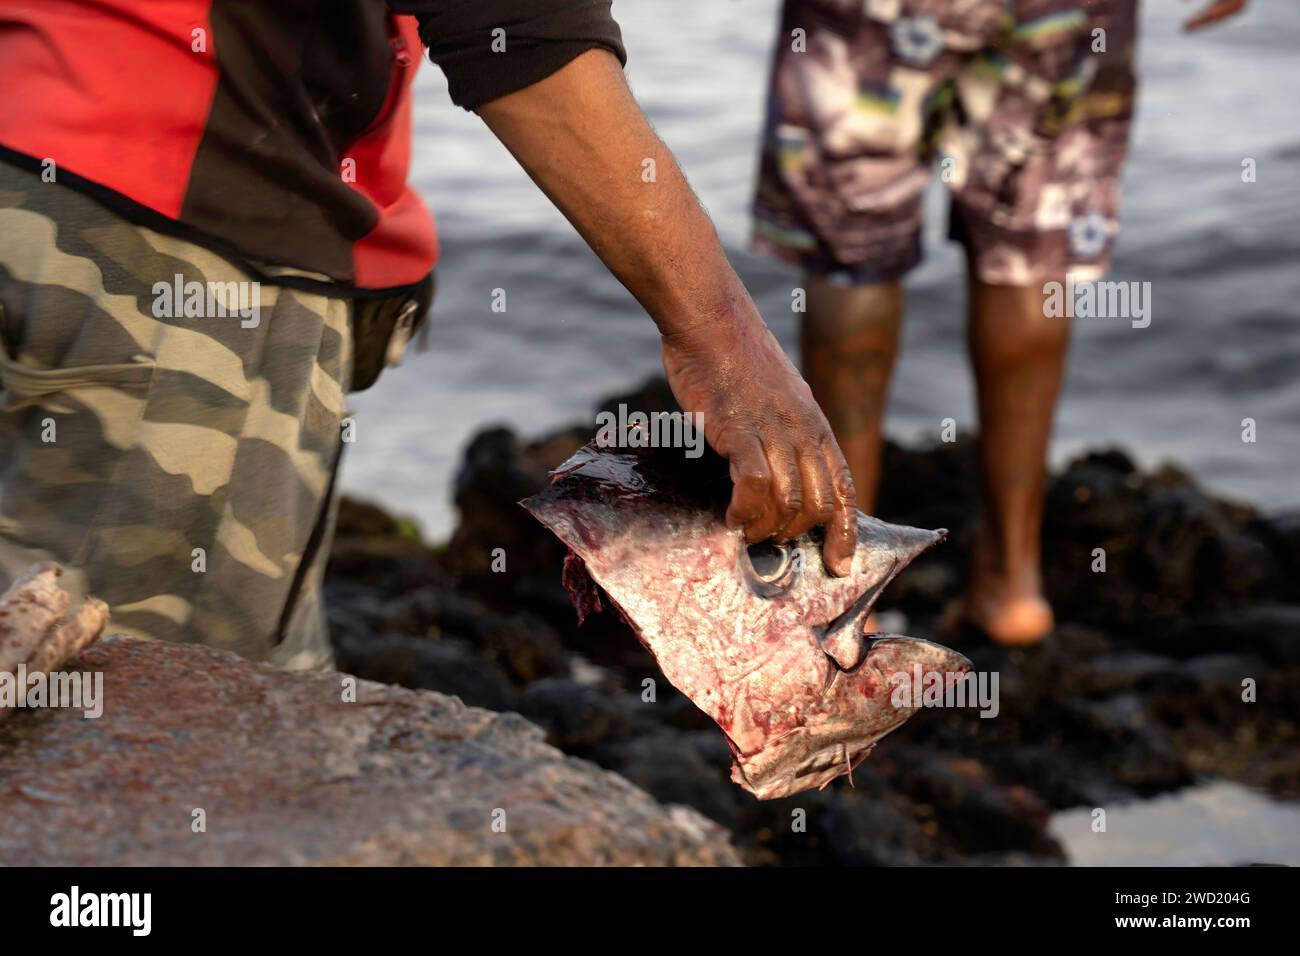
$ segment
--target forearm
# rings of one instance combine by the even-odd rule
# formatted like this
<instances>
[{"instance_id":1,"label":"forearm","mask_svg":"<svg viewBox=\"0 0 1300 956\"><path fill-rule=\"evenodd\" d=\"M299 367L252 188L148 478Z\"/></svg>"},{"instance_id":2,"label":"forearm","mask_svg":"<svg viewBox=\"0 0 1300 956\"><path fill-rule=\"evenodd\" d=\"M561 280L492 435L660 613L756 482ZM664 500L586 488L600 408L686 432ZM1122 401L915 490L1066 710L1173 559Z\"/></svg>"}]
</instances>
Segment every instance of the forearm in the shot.
<instances>
[{"instance_id":1,"label":"forearm","mask_svg":"<svg viewBox=\"0 0 1300 956\"><path fill-rule=\"evenodd\" d=\"M591 49L545 79L479 106L477 111L525 169L656 322L663 336L661 352L668 381L683 411L701 416L709 445L729 461L733 487L726 520L753 542L766 538L795 539L815 525L826 526L823 548L827 568L839 575L850 573L858 537L852 480L830 429L807 387L762 320L727 259L711 223L668 150L651 129L631 95L615 56Z\"/></svg>"},{"instance_id":2,"label":"forearm","mask_svg":"<svg viewBox=\"0 0 1300 956\"><path fill-rule=\"evenodd\" d=\"M592 49L541 82L481 106L478 113L548 197L561 210L615 276L630 290L665 335L677 335L709 325L712 329L759 319L753 303L729 264L714 229L670 152L646 121L627 86L617 59L604 51Z\"/></svg>"}]
</instances>

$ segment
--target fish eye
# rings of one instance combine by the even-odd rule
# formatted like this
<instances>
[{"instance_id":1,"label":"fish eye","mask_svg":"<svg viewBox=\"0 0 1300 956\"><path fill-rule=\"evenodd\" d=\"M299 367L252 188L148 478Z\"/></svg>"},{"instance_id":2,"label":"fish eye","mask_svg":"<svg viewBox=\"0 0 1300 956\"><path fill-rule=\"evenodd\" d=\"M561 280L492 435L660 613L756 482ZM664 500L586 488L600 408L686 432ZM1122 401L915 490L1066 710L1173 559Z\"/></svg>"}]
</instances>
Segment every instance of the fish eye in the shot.
<instances>
[{"instance_id":1,"label":"fish eye","mask_svg":"<svg viewBox=\"0 0 1300 956\"><path fill-rule=\"evenodd\" d=\"M791 563L792 549L787 546L768 541L764 541L747 546L747 551L750 565L758 579L766 583L776 583L789 568Z\"/></svg>"}]
</instances>

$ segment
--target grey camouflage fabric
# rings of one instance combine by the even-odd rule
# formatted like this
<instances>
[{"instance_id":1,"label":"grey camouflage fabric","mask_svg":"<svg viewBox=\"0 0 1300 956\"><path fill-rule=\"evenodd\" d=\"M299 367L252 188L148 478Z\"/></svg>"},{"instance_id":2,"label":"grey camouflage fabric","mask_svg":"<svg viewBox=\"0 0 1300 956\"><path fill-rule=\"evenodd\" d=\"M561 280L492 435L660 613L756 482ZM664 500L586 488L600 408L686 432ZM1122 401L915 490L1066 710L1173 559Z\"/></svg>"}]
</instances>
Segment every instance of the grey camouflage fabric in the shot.
<instances>
[{"instance_id":1,"label":"grey camouflage fabric","mask_svg":"<svg viewBox=\"0 0 1300 956\"><path fill-rule=\"evenodd\" d=\"M1135 95L1136 0L786 0L777 44L754 209L756 249L851 284L895 280L919 262L923 199L935 161L951 195L950 236L964 243L974 274L990 284L1029 285L1070 273L1083 282L1104 273L1117 227L1119 189Z\"/></svg>"},{"instance_id":2,"label":"grey camouflage fabric","mask_svg":"<svg viewBox=\"0 0 1300 956\"><path fill-rule=\"evenodd\" d=\"M111 631L167 641L199 642L291 668L321 667L332 661L320 592L336 507L333 479L341 451L351 360L348 300L261 283L256 318L215 314L157 316L156 282L247 283L243 286L215 286L219 301L234 306L233 290L244 289L252 305L251 277L208 249L127 222L85 195L0 163L0 591L33 560L54 559L69 569L64 580L73 593L92 591L111 605Z\"/></svg>"}]
</instances>

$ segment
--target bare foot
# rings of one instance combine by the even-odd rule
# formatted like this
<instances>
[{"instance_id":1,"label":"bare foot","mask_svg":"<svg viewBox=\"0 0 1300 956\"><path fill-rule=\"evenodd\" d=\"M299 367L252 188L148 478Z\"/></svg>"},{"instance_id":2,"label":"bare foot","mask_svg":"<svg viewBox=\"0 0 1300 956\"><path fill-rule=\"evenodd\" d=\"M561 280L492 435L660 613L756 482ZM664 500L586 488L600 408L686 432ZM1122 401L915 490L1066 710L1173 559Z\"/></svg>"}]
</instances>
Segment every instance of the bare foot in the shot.
<instances>
[{"instance_id":1,"label":"bare foot","mask_svg":"<svg viewBox=\"0 0 1300 956\"><path fill-rule=\"evenodd\" d=\"M978 538L974 546L973 563L966 593L948 607L941 618L940 632L951 634L963 625L970 625L989 637L993 642L1005 646L1029 646L1043 641L1054 628L1054 613L1042 594L1040 578L1036 566L1028 564L1014 575L1003 572L996 562L989 559Z\"/></svg>"},{"instance_id":2,"label":"bare foot","mask_svg":"<svg viewBox=\"0 0 1300 956\"><path fill-rule=\"evenodd\" d=\"M960 616L998 644L1006 646L1026 646L1040 643L1054 629L1054 615L1046 600L1039 595L992 597L968 595L960 603Z\"/></svg>"}]
</instances>

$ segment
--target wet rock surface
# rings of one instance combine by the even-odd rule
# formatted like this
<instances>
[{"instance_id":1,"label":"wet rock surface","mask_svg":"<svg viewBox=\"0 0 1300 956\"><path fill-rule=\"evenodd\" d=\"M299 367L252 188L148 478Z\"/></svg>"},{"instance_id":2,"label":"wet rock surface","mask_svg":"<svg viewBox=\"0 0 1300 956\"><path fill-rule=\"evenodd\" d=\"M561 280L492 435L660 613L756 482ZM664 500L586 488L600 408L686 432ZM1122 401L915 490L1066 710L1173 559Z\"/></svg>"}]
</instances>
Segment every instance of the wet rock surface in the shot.
<instances>
[{"instance_id":1,"label":"wet rock surface","mask_svg":"<svg viewBox=\"0 0 1300 956\"><path fill-rule=\"evenodd\" d=\"M472 708L441 694L356 681L355 698L344 701L345 674L280 672L217 650L106 637L81 657L81 668L103 673L104 714L85 720L80 711L53 709L16 714L0 727L0 863L15 865L411 865L731 864L737 861L722 829L685 807L664 807L616 775L558 753L523 717ZM427 638L407 657L395 653L393 637L382 639L378 659L405 661L421 683L460 683L465 696L490 696L510 684L507 676L473 679L453 664L460 651L444 652ZM388 663L389 674L400 674L402 663Z\"/></svg>"},{"instance_id":2,"label":"wet rock surface","mask_svg":"<svg viewBox=\"0 0 1300 956\"><path fill-rule=\"evenodd\" d=\"M563 547L515 503L543 486L547 473L590 438L593 428L573 427L527 442L503 428L485 429L468 446L455 487L461 522L446 547L426 549L396 522L366 505L344 503L326 590L341 666L364 677L461 695L470 705L517 710L542 727L553 745L621 774L662 801L687 804L730 830L747 863L761 864L1061 863L1065 857L1045 826L1051 811L1151 796L1212 777L1232 779L1281 797L1300 799L1300 517L1265 517L1249 507L1217 500L1173 467L1144 474L1120 451L1082 456L1051 479L1045 523L1046 582L1059 618L1058 632L1042 647L1008 651L969 635L946 640L999 680L999 713L985 720L972 708L923 712L882 743L849 783L783 800L759 803L729 781L727 748L715 725L663 680L648 654L614 612L594 615L580 628L560 581ZM906 616L906 634L933 638L936 619L964 582L968 541L979 514L974 443L964 439L922 451L888 446L879 517L918 526L951 528L953 540L921 558L886 591L880 608ZM677 407L659 380L601 404L650 412ZM1255 681L1255 702L1242 701L1245 680Z\"/></svg>"}]
</instances>

